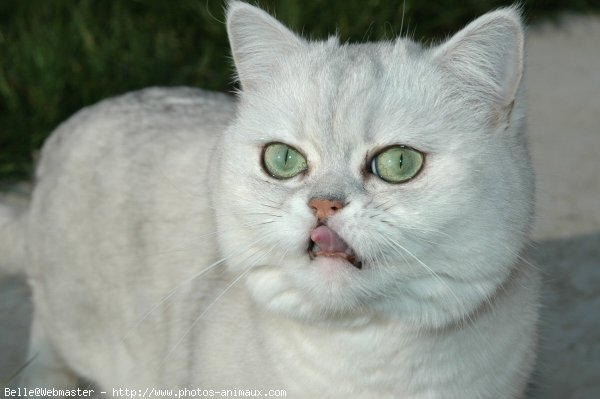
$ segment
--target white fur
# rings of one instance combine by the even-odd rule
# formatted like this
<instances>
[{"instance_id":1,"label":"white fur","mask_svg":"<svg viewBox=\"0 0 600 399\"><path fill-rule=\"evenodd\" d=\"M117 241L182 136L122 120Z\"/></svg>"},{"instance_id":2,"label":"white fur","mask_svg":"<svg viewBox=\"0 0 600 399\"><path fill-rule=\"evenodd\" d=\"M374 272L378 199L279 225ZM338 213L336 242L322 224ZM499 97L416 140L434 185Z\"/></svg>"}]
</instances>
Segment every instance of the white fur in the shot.
<instances>
[{"instance_id":1,"label":"white fur","mask_svg":"<svg viewBox=\"0 0 600 399\"><path fill-rule=\"evenodd\" d=\"M336 40L309 42L300 39L267 14L245 3L231 2L226 25L243 90L237 102L225 96L187 89L152 89L109 100L79 113L60 127L45 145L28 219L28 275L34 292L35 314L31 352L44 354L25 371L24 384L73 384L73 371L106 389L160 387L286 389L290 398L517 398L523 393L534 358L538 276L521 258L532 216L533 180L525 143L520 92L523 34L517 10L508 8L487 14L438 47L426 50L403 38L391 43L340 45ZM307 200L322 195L350 201L328 221L365 263L361 270L333 261L307 257L310 230L317 224ZM364 171L366 160L379 149L392 144L405 144L426 153L425 167L418 177L404 184L391 185ZM308 160L308 173L288 180L274 180L261 169L261 147L272 141L284 142L301 150Z\"/></svg>"}]
</instances>

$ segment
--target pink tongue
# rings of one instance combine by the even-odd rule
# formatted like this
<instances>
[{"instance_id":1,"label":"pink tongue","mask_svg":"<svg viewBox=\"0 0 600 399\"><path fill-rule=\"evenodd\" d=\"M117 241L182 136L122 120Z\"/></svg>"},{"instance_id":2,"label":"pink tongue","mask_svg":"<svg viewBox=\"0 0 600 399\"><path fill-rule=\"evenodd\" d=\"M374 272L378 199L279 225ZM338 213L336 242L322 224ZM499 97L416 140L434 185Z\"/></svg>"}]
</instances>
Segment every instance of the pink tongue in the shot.
<instances>
[{"instance_id":1,"label":"pink tongue","mask_svg":"<svg viewBox=\"0 0 600 399\"><path fill-rule=\"evenodd\" d=\"M320 247L323 252L332 253L345 253L349 249L347 245L335 232L324 225L320 225L311 232L311 239Z\"/></svg>"}]
</instances>

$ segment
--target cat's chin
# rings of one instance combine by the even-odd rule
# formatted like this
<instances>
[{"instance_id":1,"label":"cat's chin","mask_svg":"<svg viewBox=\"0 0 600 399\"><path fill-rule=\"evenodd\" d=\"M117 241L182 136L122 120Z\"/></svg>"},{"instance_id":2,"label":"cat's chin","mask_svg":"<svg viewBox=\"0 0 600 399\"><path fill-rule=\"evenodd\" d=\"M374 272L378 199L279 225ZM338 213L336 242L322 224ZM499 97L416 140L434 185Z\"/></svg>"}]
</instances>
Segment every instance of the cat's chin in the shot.
<instances>
[{"instance_id":1,"label":"cat's chin","mask_svg":"<svg viewBox=\"0 0 600 399\"><path fill-rule=\"evenodd\" d=\"M359 270L363 268L363 263L359 258L352 254L323 254L322 252L314 251L309 249L309 255L311 262L317 267L335 272L336 269L343 268L354 268Z\"/></svg>"},{"instance_id":2,"label":"cat's chin","mask_svg":"<svg viewBox=\"0 0 600 399\"><path fill-rule=\"evenodd\" d=\"M362 263L351 258L350 259L342 256L320 255L311 256L311 266L317 269L317 273L325 278L326 281L335 281L341 278L351 278L351 275L355 273L360 273L360 269L362 269Z\"/></svg>"}]
</instances>

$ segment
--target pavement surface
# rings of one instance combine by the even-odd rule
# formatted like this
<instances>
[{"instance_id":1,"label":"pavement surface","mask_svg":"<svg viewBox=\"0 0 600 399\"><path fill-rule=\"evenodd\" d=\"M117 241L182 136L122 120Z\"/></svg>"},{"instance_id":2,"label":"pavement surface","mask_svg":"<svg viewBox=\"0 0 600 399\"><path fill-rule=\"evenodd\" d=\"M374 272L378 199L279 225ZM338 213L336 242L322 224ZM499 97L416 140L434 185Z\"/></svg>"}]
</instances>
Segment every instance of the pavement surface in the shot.
<instances>
[{"instance_id":1,"label":"pavement surface","mask_svg":"<svg viewBox=\"0 0 600 399\"><path fill-rule=\"evenodd\" d=\"M534 261L545 273L545 286L542 315L540 354L531 397L538 399L600 399L600 17L569 17L558 26L547 25L530 32L527 49L527 67L526 84L529 102L529 133L533 163L537 176L537 216L533 236L536 243L530 254Z\"/></svg>"},{"instance_id":2,"label":"pavement surface","mask_svg":"<svg viewBox=\"0 0 600 399\"><path fill-rule=\"evenodd\" d=\"M528 394L529 399L600 399L600 17L573 16L564 18L560 24L550 24L530 29L527 47L527 72L525 81L529 102L529 133L533 162L537 175L537 216L533 232L534 244L530 252L530 259L544 271L545 279L538 364ZM0 277L0 386L24 363L31 311L30 294L26 284L20 278L4 278ZM25 184L7 195L11 201L22 203L28 188Z\"/></svg>"}]
</instances>

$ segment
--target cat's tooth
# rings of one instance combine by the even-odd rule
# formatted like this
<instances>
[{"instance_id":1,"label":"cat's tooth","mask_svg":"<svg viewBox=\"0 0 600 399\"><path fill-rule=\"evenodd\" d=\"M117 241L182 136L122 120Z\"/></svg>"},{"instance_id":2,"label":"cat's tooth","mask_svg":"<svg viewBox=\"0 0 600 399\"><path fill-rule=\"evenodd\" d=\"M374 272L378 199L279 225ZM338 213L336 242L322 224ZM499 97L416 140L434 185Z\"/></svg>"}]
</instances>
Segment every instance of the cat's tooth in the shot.
<instances>
[{"instance_id":1,"label":"cat's tooth","mask_svg":"<svg viewBox=\"0 0 600 399\"><path fill-rule=\"evenodd\" d=\"M316 253L320 251L321 249L317 243L314 243L312 250L312 251Z\"/></svg>"}]
</instances>

